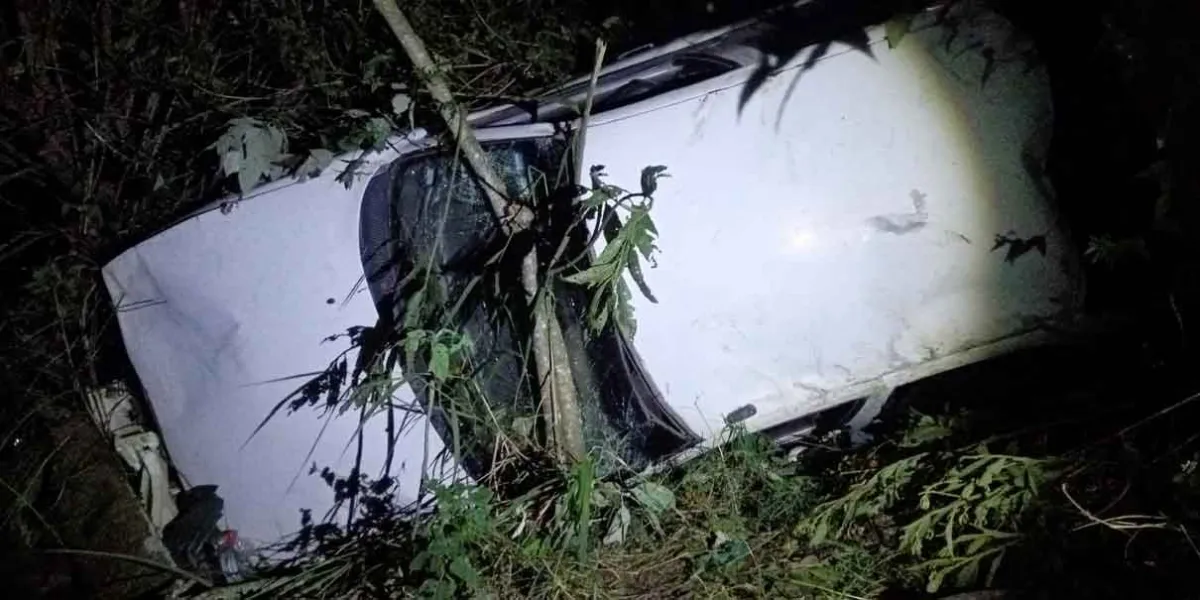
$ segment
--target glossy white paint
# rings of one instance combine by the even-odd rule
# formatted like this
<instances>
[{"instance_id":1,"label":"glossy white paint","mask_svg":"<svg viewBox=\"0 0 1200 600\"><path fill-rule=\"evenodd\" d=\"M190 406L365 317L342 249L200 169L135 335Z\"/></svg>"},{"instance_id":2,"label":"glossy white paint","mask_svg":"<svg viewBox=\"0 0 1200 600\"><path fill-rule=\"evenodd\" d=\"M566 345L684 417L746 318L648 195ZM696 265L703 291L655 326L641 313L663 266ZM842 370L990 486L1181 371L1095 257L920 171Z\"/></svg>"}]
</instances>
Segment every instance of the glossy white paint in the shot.
<instances>
[{"instance_id":1,"label":"glossy white paint","mask_svg":"<svg viewBox=\"0 0 1200 600\"><path fill-rule=\"evenodd\" d=\"M756 406L751 428L767 427L849 399L1026 345L1037 338L1020 334L1072 305L1075 288L1070 249L1022 156L1027 144L1049 120L1044 76L1011 61L997 65L986 85L979 84L984 66L979 53L940 46L937 31L912 34L893 51L874 33L873 56L837 46L787 93L797 69L784 69L737 112L744 70L592 118L585 163L606 165L612 182L635 187L642 166L665 164L673 177L662 182L653 213L661 235L659 266L645 274L660 304L637 299L638 351L669 404L702 436L721 429L722 416L747 403ZM296 530L302 506L320 516L333 494L307 471L312 462L347 471L354 461L357 414L326 419L304 410L255 429L275 404L303 381L279 379L322 370L346 345L321 341L350 327L375 323L375 308L358 282L363 274L358 242L360 200L368 177L347 190L334 180L337 168L314 180L266 185L229 213L205 209L121 255L103 269L128 351L158 418L172 461L189 483L219 485L229 523L247 539L269 541ZM399 441L401 488L414 493L427 443L420 425ZM1032 252L1006 264L1003 249L992 252L993 236L1010 231L1021 237L1046 235L1047 256ZM365 424L364 462L369 473L379 470L384 452L382 419ZM366 175L426 143L418 131L368 161ZM481 130L484 140L551 134L549 125ZM441 448L432 434L428 450Z\"/></svg>"},{"instance_id":2,"label":"glossy white paint","mask_svg":"<svg viewBox=\"0 0 1200 600\"><path fill-rule=\"evenodd\" d=\"M115 303L126 346L153 408L173 463L189 484L218 484L228 521L250 540L272 541L299 528L299 507L317 508L329 504L324 482L306 474L311 463L349 468L355 450L349 443L357 425L355 417L325 420L312 411L301 411L267 424L257 435L251 435L273 406L304 381L276 379L322 370L345 345L321 342L329 335L372 322L375 310L368 296L349 293L361 273L357 248L358 214L357 200L330 177L241 202L229 216L215 210L201 213L131 249L105 267L104 276ZM366 427L370 436L382 436L382 424L370 421ZM408 443L406 449L420 457L421 446Z\"/></svg>"},{"instance_id":3,"label":"glossy white paint","mask_svg":"<svg viewBox=\"0 0 1200 600\"><path fill-rule=\"evenodd\" d=\"M272 542L300 528L300 508L311 508L316 519L332 504L333 493L319 477L308 474L312 463L346 475L355 463L359 416L353 413L327 418L312 409L282 414L254 432L276 404L307 380L296 376L322 371L347 345L344 339L330 342L324 340L351 327L375 324L376 308L360 281L363 271L359 249L359 203L370 175L402 154L423 146L419 135L412 141L397 140L394 149L372 156L349 191L335 180L337 168L302 184L280 183L237 204L227 215L214 207L192 216L127 251L104 267L104 278L115 306L127 350L153 408L173 464L189 485L217 484L225 503L225 518L248 541ZM394 477L415 498L426 448L423 418L397 440ZM364 440L363 471L374 476L383 469L386 434L384 419L372 419L363 424ZM501 127L480 135L483 140L550 135L550 126L529 126L516 130ZM442 450L436 433L429 435L430 456ZM411 401L411 390L400 390L398 402Z\"/></svg>"},{"instance_id":4,"label":"glossy white paint","mask_svg":"<svg viewBox=\"0 0 1200 600\"><path fill-rule=\"evenodd\" d=\"M927 28L891 51L875 29L871 55L837 46L811 70L799 74L806 52L766 84L738 114L738 100L746 70L724 76L705 94L685 89L661 98L655 107L634 106L598 117L589 131L586 164L604 164L613 182L634 185L643 166L665 164L673 177L661 182L653 212L660 234L658 267L645 273L658 305L634 293L639 329L636 347L659 387L692 429L706 436L722 428L725 414L752 403L758 414L746 424L753 429L768 427L865 394L883 376L1016 335L1072 306L1076 289L1068 240L1055 226L1050 200L1042 195L1022 153L1050 122L1049 92L1043 73L1014 61L998 63L983 85L984 57L965 48L970 36L944 48L941 31ZM1004 247L993 252L995 235L1011 232L1023 238L1046 235L1047 256L1032 251L1007 264Z\"/></svg>"}]
</instances>

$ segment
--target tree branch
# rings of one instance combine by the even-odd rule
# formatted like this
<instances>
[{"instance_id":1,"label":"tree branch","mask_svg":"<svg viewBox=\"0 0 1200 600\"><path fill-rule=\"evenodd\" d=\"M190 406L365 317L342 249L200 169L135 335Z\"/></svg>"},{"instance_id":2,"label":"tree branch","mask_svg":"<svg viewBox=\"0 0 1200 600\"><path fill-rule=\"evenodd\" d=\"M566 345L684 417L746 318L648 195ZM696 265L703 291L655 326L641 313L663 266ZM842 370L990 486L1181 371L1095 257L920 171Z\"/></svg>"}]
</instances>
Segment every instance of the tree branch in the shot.
<instances>
[{"instance_id":1,"label":"tree branch","mask_svg":"<svg viewBox=\"0 0 1200 600\"><path fill-rule=\"evenodd\" d=\"M536 244L523 259L521 265L521 283L532 315L533 329L531 343L548 440L561 461L572 462L583 457L582 417L560 326L550 301L538 302L538 262ZM495 215L506 235L512 235L529 229L533 221L533 212L529 207L504 198L505 185L489 162L486 154L467 123L465 112L455 101L448 84L429 54L422 40L394 0L374 0L375 7L387 22L437 105L438 110L470 168L479 179Z\"/></svg>"}]
</instances>

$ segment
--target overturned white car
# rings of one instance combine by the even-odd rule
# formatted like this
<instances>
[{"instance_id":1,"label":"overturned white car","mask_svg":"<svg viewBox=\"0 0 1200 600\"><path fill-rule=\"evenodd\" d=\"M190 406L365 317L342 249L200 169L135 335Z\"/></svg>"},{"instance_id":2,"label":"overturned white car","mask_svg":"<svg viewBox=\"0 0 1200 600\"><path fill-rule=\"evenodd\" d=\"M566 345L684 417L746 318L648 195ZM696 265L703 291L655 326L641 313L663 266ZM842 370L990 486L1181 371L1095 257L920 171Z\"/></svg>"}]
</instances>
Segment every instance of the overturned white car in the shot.
<instances>
[{"instance_id":1,"label":"overturned white car","mask_svg":"<svg viewBox=\"0 0 1200 600\"><path fill-rule=\"evenodd\" d=\"M730 420L781 438L804 432L818 413L842 407L852 427L864 425L898 386L1051 339L1047 326L1072 314L1080 288L1073 249L1059 226L1040 169L1051 120L1048 84L1004 20L985 12L948 27L922 15L899 45L889 46L882 27L867 29L868 46L810 48L777 65L759 43L769 27L755 22L694 36L623 59L600 71L582 165L603 165L612 183L634 185L646 165L667 165L652 211L658 232L659 261L644 275L658 302L632 294L638 334L632 339L611 324L595 335L584 326L580 296L564 283L558 310L587 419L600 423L590 441L637 467L713 442ZM204 209L135 246L103 268L123 337L173 465L187 485L215 484L225 501L225 519L245 538L269 543L299 529L301 508L321 514L334 503L334 491L312 471L313 464L345 473L358 463L371 478L389 475L410 498L446 441L446 424L425 428L423 414L411 415L402 429L381 415L361 424L358 411L300 410L259 423L306 378L323 371L347 349L334 335L404 316L401 289L414 265L431 256L447 289L462 291L474 257L494 236L497 225L477 185L452 178L454 154L421 130L407 132L356 166L365 175L344 186L337 165L316 178L274 182L248 194L230 211ZM567 132L578 125L573 107L588 94L584 78L553 92L533 107L501 106L471 116L477 135L513 188L528 189L563 162ZM488 369L478 383L497 406L521 407L530 388L513 329L492 317L500 308L481 301L464 310L461 324ZM420 394L405 386L395 391L395 406L427 407Z\"/></svg>"}]
</instances>

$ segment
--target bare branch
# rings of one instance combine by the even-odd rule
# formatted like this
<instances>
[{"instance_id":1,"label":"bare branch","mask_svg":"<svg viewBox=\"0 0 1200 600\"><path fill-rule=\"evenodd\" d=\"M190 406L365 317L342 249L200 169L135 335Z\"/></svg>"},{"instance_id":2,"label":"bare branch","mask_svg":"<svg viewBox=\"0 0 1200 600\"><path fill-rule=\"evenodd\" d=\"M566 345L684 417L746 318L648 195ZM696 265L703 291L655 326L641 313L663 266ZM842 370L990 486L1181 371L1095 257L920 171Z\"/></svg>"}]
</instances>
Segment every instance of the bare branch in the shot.
<instances>
[{"instance_id":1,"label":"bare branch","mask_svg":"<svg viewBox=\"0 0 1200 600\"><path fill-rule=\"evenodd\" d=\"M532 348L548 438L559 459L566 462L577 460L584 455L581 413L561 330L550 301L539 301L538 261L535 247L522 260L521 281L533 318ZM479 177L493 211L505 234L511 235L530 229L534 216L529 207L506 199L502 193L505 188L502 180L492 168L482 147L467 124L465 112L454 100L448 84L429 54L422 40L394 0L374 0L375 7L387 22L437 105L438 111L448 127L471 170Z\"/></svg>"}]
</instances>

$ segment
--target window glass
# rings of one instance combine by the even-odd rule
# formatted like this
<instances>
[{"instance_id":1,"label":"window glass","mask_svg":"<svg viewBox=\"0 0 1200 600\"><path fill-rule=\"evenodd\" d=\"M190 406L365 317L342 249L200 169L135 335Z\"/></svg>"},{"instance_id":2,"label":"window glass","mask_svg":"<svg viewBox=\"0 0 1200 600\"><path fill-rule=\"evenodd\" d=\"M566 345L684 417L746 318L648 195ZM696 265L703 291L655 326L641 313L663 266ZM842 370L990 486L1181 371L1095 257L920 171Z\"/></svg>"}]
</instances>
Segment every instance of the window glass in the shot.
<instances>
[{"instance_id":1,"label":"window glass","mask_svg":"<svg viewBox=\"0 0 1200 600\"><path fill-rule=\"evenodd\" d=\"M629 105L651 97L688 86L731 71L740 66L737 62L702 52L681 55L667 56L641 63L605 75L598 79L592 112L597 113ZM536 103L536 120L540 122L560 121L577 117L577 106L585 101L591 82L584 81L556 91L550 98ZM489 124L510 124L531 121L528 107L514 106L487 119Z\"/></svg>"},{"instance_id":2,"label":"window glass","mask_svg":"<svg viewBox=\"0 0 1200 600\"><path fill-rule=\"evenodd\" d=\"M454 315L451 326L466 335L471 343L469 366L472 387L487 404L485 411L505 428L513 428L519 418L526 425L536 414L531 359L527 360L524 346L529 328L519 278L520 257L529 248L500 234L487 197L459 158L441 153L402 158L372 181L364 198L362 248L368 283L381 314L389 314L401 325L412 308L403 303L420 287L433 292L426 298ZM602 458L639 467L697 441L695 437L663 406L630 347L613 328L593 336L583 324L587 293L576 286L559 282L553 290L584 417L585 442ZM570 188L553 184L564 156L562 143L546 140L528 140L488 145L488 157L504 181L508 196L569 208L570 197L556 200L554 190ZM463 464L475 477L487 472L493 441L489 429L431 400L429 390L414 389L449 448L459 447ZM542 235L549 238L544 254L552 253L562 236ZM573 254L581 253L585 237L575 232ZM555 230L553 210L544 225ZM426 278L408 276L413 273L429 273ZM475 406L467 412L478 414L482 406Z\"/></svg>"},{"instance_id":3,"label":"window glass","mask_svg":"<svg viewBox=\"0 0 1200 600\"><path fill-rule=\"evenodd\" d=\"M670 68L657 73L651 73L649 77L639 77L631 80L620 87L595 101L594 111L601 112L629 105L651 97L689 86L730 71L736 68L737 64L721 58L700 54L678 56L670 61Z\"/></svg>"}]
</instances>

